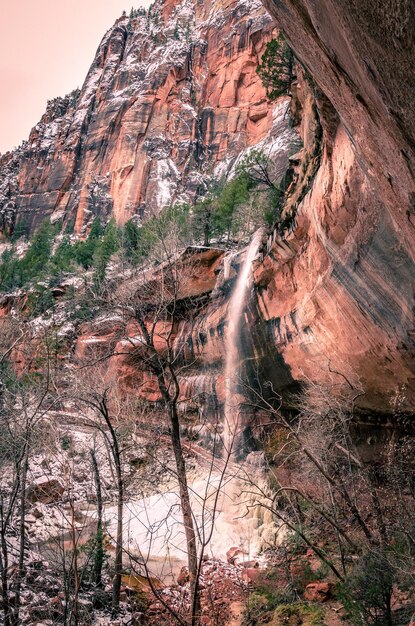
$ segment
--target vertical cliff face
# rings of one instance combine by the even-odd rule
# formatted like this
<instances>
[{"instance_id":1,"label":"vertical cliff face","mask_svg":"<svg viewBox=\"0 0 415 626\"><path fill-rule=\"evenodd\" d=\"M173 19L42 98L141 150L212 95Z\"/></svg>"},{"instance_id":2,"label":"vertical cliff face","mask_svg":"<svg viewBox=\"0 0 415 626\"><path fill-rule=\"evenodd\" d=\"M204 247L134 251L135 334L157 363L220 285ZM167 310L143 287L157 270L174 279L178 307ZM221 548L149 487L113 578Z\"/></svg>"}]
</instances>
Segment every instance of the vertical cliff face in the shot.
<instances>
[{"instance_id":1,"label":"vertical cliff face","mask_svg":"<svg viewBox=\"0 0 415 626\"><path fill-rule=\"evenodd\" d=\"M298 56L333 105L370 181L387 207L400 206L393 217L406 231L413 211L414 195L414 176L413 161L415 145L415 122L412 103L415 72L412 60L415 50L415 36L413 28L415 13L413 3L403 2L370 0L362 5L352 0L325 0L316 4L307 0L282 2L278 0L264 0L264 3L284 30Z\"/></svg>"},{"instance_id":2,"label":"vertical cliff face","mask_svg":"<svg viewBox=\"0 0 415 626\"><path fill-rule=\"evenodd\" d=\"M296 229L283 240L278 240L270 248L271 253L257 271L260 315L273 336L277 350L283 356L284 366L296 380L344 381L344 377L363 392L359 400L363 406L388 413L413 412L415 404L414 354L415 223L414 218L415 179L413 170L415 129L411 91L415 82L414 55L413 8L411 3L368 1L363 4L347 0L321 2L265 0L264 4L277 20L298 57L316 82L316 104L323 131L320 167L297 207Z\"/></svg>"},{"instance_id":3,"label":"vertical cliff face","mask_svg":"<svg viewBox=\"0 0 415 626\"><path fill-rule=\"evenodd\" d=\"M12 205L17 212L17 220L35 224L45 218L75 220L77 232L82 233L95 214L114 215L120 224L136 214L142 217L158 211L173 200L189 201L205 187L216 166L216 174L224 174L240 152L268 137L272 140L273 127L278 126L278 134L288 127L288 120L281 115L276 119L255 70L267 42L275 31L275 25L258 0L214 0L202 3L192 0L157 0L148 15L143 11L132 17L121 17L103 38L81 91L50 102L46 112L18 154L19 173L8 196L9 208L6 221L13 222Z\"/></svg>"},{"instance_id":4,"label":"vertical cliff face","mask_svg":"<svg viewBox=\"0 0 415 626\"><path fill-rule=\"evenodd\" d=\"M415 413L415 326L414 322L415 262L413 142L414 134L412 102L404 76L414 85L413 35L408 26L411 17L402 3L395 9L371 2L360 8L352 2L321 3L268 0L267 7L282 27L298 56L316 81L313 90L300 71L298 83L293 86L293 110L299 114L304 149L298 157L299 176L284 211L296 213L292 227L281 236L270 237L264 258L255 268L256 291L246 315L251 332L246 334L248 361L254 356L261 365L262 375L282 391L294 382L303 383L309 380L324 384L354 386L358 395L357 402L362 409L394 416ZM228 299L222 290L217 290L202 315L179 331L180 340L200 350L198 370L187 382L190 397L202 392L223 403L223 383L219 374L224 355Z\"/></svg>"}]
</instances>

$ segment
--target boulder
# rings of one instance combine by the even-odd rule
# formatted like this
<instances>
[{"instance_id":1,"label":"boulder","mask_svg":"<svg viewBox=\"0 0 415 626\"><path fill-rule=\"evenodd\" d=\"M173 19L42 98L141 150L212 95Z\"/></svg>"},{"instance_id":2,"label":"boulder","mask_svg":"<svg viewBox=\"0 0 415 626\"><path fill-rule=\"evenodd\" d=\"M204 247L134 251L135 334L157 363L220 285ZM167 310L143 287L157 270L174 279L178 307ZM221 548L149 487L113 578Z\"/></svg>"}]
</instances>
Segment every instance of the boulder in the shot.
<instances>
[{"instance_id":1,"label":"boulder","mask_svg":"<svg viewBox=\"0 0 415 626\"><path fill-rule=\"evenodd\" d=\"M53 597L48 603L47 605L41 605L29 608L29 613L32 620L47 620L51 619L57 621L62 619L64 614L61 601L58 597Z\"/></svg>"},{"instance_id":2,"label":"boulder","mask_svg":"<svg viewBox=\"0 0 415 626\"><path fill-rule=\"evenodd\" d=\"M239 548L240 547L232 546L226 553L227 561L229 564L234 565L239 561L237 560L242 560L243 554L248 554Z\"/></svg>"},{"instance_id":3,"label":"boulder","mask_svg":"<svg viewBox=\"0 0 415 626\"><path fill-rule=\"evenodd\" d=\"M250 561L245 561L241 563L241 566L244 568L258 568L259 566L259 562L255 560L248 560Z\"/></svg>"},{"instance_id":4,"label":"boulder","mask_svg":"<svg viewBox=\"0 0 415 626\"><path fill-rule=\"evenodd\" d=\"M49 504L55 502L60 499L60 498L64 492L64 488L59 479L55 477L41 476L40 478L36 479L34 483L29 486L27 493L28 500L31 502L40 502L45 504Z\"/></svg>"},{"instance_id":5,"label":"boulder","mask_svg":"<svg viewBox=\"0 0 415 626\"><path fill-rule=\"evenodd\" d=\"M314 582L307 585L304 595L305 600L312 602L325 602L330 598L332 594L333 584L329 582Z\"/></svg>"},{"instance_id":6,"label":"boulder","mask_svg":"<svg viewBox=\"0 0 415 626\"><path fill-rule=\"evenodd\" d=\"M184 566L185 567L182 567L179 574L177 578L177 583L179 586L183 586L189 582L189 575L188 568Z\"/></svg>"},{"instance_id":7,"label":"boulder","mask_svg":"<svg viewBox=\"0 0 415 626\"><path fill-rule=\"evenodd\" d=\"M258 578L260 574L260 570L258 568L252 567L248 567L243 570L242 577L245 582L249 583L253 583Z\"/></svg>"}]
</instances>

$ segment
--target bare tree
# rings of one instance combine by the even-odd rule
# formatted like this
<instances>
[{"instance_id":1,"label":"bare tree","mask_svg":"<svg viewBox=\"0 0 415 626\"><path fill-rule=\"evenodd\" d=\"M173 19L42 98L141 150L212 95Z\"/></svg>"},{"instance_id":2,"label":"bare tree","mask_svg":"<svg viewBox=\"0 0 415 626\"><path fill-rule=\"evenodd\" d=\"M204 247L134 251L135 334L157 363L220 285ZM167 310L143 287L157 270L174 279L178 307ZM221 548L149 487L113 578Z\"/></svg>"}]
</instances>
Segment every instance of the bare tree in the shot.
<instances>
[{"instance_id":1,"label":"bare tree","mask_svg":"<svg viewBox=\"0 0 415 626\"><path fill-rule=\"evenodd\" d=\"M2 604L5 626L17 626L20 622L21 596L22 583L25 573L26 534L27 482L30 456L33 448L40 444L37 438L44 417L55 401L50 395L53 356L49 337L45 336L38 347L43 360L39 359L35 378L30 366L30 360L25 361L23 338L27 335L18 323L13 324L3 336L2 341L6 344L0 357L1 374L0 395L0 429L2 434L0 448L0 464L5 475L12 477L9 482L0 486L0 565ZM17 373L12 357L18 349L25 366ZM18 545L17 550L11 546L10 536L17 526Z\"/></svg>"},{"instance_id":2,"label":"bare tree","mask_svg":"<svg viewBox=\"0 0 415 626\"><path fill-rule=\"evenodd\" d=\"M79 413L82 417L82 424L101 434L110 452L111 457L110 462L114 464L117 496L117 528L115 540L115 551L112 602L113 609L117 611L119 607L123 562L123 519L124 497L124 480L122 464L122 457L123 451L118 428L120 422L118 415L111 414L109 394L111 390L104 384L100 390L99 386L100 377L98 367L95 372L96 380L92 389L88 384L88 380L81 383L79 379L73 378L72 381L75 386L74 390L70 395L65 397L78 405ZM99 582L102 565L99 554L102 556L102 499L100 492L99 470L93 450L91 456L97 493L98 507L98 523L97 538L100 543L98 550L96 565L96 575Z\"/></svg>"},{"instance_id":3,"label":"bare tree","mask_svg":"<svg viewBox=\"0 0 415 626\"><path fill-rule=\"evenodd\" d=\"M106 309L111 313L115 310L123 315L126 320L134 320L137 328L137 336L124 336L125 355L129 363L137 369L137 390L140 385L140 371L154 383L159 395L159 403L168 423L168 432L175 465L174 471L178 486L180 505L183 522L191 590L190 619L192 625L198 624L200 617L200 591L198 582L200 577L202 556L211 535L202 528L201 534L195 519L191 498L191 488L189 484L185 452L183 446L180 419L181 376L189 365L184 355L185 347L176 338L180 324L197 313L204 302L203 296L193 298L189 296L189 277L198 270L197 254L182 249L180 227L171 222L167 229L165 224L156 222L154 228L151 262L129 281L114 290L107 289ZM111 431L108 403L112 401L110 396L90 398L84 403L100 414L107 426L115 459L118 455ZM109 354L88 363L95 367L97 362L107 360ZM122 508L117 518L122 525ZM121 571L118 560L115 572ZM118 357L124 350L117 350ZM82 365L84 372L88 365ZM77 397L82 401L82 393ZM123 502L120 495L118 502ZM122 542L117 540L120 547Z\"/></svg>"},{"instance_id":4,"label":"bare tree","mask_svg":"<svg viewBox=\"0 0 415 626\"><path fill-rule=\"evenodd\" d=\"M90 451L92 469L93 469L97 500L97 518L96 541L96 546L94 568L94 582L97 589L102 588L102 573L104 558L104 552L103 541L104 537L103 528L103 503L101 479L95 451L92 447Z\"/></svg>"},{"instance_id":5,"label":"bare tree","mask_svg":"<svg viewBox=\"0 0 415 626\"><path fill-rule=\"evenodd\" d=\"M281 176L282 172L280 173L274 171L274 165L272 159L263 150L253 149L238 163L236 170L238 175L246 176L253 184L259 187L259 189L270 189L274 191L278 189L278 180Z\"/></svg>"}]
</instances>

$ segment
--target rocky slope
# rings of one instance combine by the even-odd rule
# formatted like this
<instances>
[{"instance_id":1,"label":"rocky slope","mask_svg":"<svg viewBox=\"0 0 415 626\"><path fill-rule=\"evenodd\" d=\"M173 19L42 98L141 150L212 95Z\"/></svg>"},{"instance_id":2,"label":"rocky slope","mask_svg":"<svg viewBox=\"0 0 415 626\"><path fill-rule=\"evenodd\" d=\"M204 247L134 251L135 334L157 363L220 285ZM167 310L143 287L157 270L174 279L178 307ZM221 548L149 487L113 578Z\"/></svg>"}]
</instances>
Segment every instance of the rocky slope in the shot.
<instances>
[{"instance_id":1,"label":"rocky slope","mask_svg":"<svg viewBox=\"0 0 415 626\"><path fill-rule=\"evenodd\" d=\"M0 213L5 227L11 229L17 212L17 222L27 222L31 227L50 215L52 220L75 221L76 232L82 233L95 215L114 215L120 224L135 215L143 217L156 212L174 200L188 201L205 188L215 166L217 175L225 174L235 159L243 150L265 139L272 142L272 136L288 126L288 119L273 119L274 107L268 103L260 80L255 71L266 44L275 32L275 25L258 0L216 0L202 4L187 0L158 0L147 15L142 11L135 17L121 17L103 38L81 91L49 102L47 111L17 154L3 156L1 175L8 187L0 199ZM18 173L10 166L18 159Z\"/></svg>"}]
</instances>

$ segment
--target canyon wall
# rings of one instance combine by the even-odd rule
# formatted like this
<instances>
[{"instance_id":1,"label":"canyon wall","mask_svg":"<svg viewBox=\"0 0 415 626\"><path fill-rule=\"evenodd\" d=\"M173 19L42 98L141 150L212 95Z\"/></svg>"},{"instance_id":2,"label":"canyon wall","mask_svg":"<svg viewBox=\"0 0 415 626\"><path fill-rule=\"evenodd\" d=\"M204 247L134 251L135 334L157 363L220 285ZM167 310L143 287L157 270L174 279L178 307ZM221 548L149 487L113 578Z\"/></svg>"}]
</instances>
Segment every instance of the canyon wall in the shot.
<instances>
[{"instance_id":1,"label":"canyon wall","mask_svg":"<svg viewBox=\"0 0 415 626\"><path fill-rule=\"evenodd\" d=\"M362 7L353 2L326 0L320 2L266 0L266 7L278 21L307 73L300 70L292 89L291 111L304 146L291 160L295 176L287 198L284 218L290 218L283 234L271 234L255 264L255 286L246 312L241 357L247 374L261 373L280 393L309 381L354 387L361 410L389 416L412 415L415 407L414 249L414 121L412 102L414 37L409 3L378 3L372 0ZM174 0L157 5L157 24L146 17L121 18L105 37L80 95L54 102L19 155L20 170L7 155L2 162L10 181L6 209L35 223L46 216L76 219L76 230L82 234L98 210L123 222L134 214L145 215L155 212L172 199L191 199L211 176L225 174L239 155L252 145L276 146L272 157L286 160L295 142L285 114L286 102L268 103L255 69L266 42L276 31L269 17L256 2L214 1L201 3ZM223 364L229 297L244 251L237 254L214 249L189 252L194 261L184 263L187 291L181 296L189 312L173 330L176 349L183 353L182 404L200 411L220 411L224 400ZM83 360L98 350L105 354L125 352L126 340L130 350L138 330L131 321L104 317L82 327L76 342L75 359ZM125 388L153 401L158 399L156 382L135 367L125 355L111 358L110 373Z\"/></svg>"},{"instance_id":2,"label":"canyon wall","mask_svg":"<svg viewBox=\"0 0 415 626\"><path fill-rule=\"evenodd\" d=\"M414 122L411 89L415 83L413 66L414 40L410 4L369 2L363 7L351 2L280 2L268 0L266 6L280 24L297 55L315 81L312 99L315 103L322 132L320 161L305 193L288 200L287 210L296 211L295 227L282 238L278 236L268 244L268 252L256 268L256 293L247 316L249 326L247 354L264 364L263 376L271 380L281 392L296 382L314 381L324 383L353 386L359 395L357 402L364 411L394 415L413 414L415 401L414 256ZM220 363L223 357L223 335L226 331L226 298L215 290L215 297L189 333L192 346L202 346L205 375L195 374L190 380L190 397L197 386L201 394L215 388L216 405L223 393ZM301 132L305 147L300 162L307 164L307 150L316 140L308 83L302 76L294 87L293 103L301 112Z\"/></svg>"},{"instance_id":3,"label":"canyon wall","mask_svg":"<svg viewBox=\"0 0 415 626\"><path fill-rule=\"evenodd\" d=\"M368 1L362 5L352 0L323 0L319 2L265 0L264 4L280 24L295 52L329 102L318 108L323 130L323 159L309 193L298 208L298 227L287 242L290 252L276 245L262 268L266 288L261 292L260 307L267 321L280 320L274 337L294 378L326 379L331 369L341 373L363 389L362 404L387 412L414 412L414 280L415 228L414 215L415 183L414 174L415 122L412 99L415 76L413 61L415 48L413 3Z\"/></svg>"},{"instance_id":4,"label":"canyon wall","mask_svg":"<svg viewBox=\"0 0 415 626\"><path fill-rule=\"evenodd\" d=\"M263 254L255 263L255 287L246 311L241 355L247 376L255 376L259 371L262 380L271 380L275 389L282 393L308 381L332 385L334 391L345 385L355 389L357 405L366 413L396 417L413 414L415 398L414 369L414 240L411 213L413 178L405 156L411 147L389 118L378 122L376 133L370 120L364 120L359 98L338 111L318 85L313 87L300 69L298 80L293 86L292 111L299 121L298 128L305 146L292 159L296 179L287 199L286 214L295 214L292 226L282 235L274 233L264 245ZM183 402L193 402L201 412L222 410L224 400L223 366L229 297L243 254L218 253L210 286L206 286L206 302L201 311L180 323L176 330L176 341L181 347L188 365L182 381ZM127 363L117 371L129 381L130 389L137 383ZM194 274L209 274L203 263L195 266ZM201 282L192 275L188 293ZM157 396L155 385L144 386L153 398ZM328 73L320 69L325 79Z\"/></svg>"},{"instance_id":5,"label":"canyon wall","mask_svg":"<svg viewBox=\"0 0 415 626\"><path fill-rule=\"evenodd\" d=\"M12 229L15 218L32 228L49 216L52 221L75 222L75 232L83 234L96 214L108 219L112 214L120 225L135 215L141 218L158 212L173 201L191 201L196 194L204 191L215 170L215 178L226 174L237 156L250 147L281 133L281 124L288 131L288 119L275 119L273 105L268 102L256 68L267 43L275 33L275 25L258 0L217 0L201 3L190 0L157 0L149 13L137 11L134 17L121 17L103 38L81 91L49 102L46 113L19 150L14 154L4 156L0 166L5 188L0 197L0 213L4 229ZM18 171L11 166L17 159Z\"/></svg>"}]
</instances>

